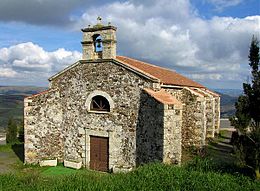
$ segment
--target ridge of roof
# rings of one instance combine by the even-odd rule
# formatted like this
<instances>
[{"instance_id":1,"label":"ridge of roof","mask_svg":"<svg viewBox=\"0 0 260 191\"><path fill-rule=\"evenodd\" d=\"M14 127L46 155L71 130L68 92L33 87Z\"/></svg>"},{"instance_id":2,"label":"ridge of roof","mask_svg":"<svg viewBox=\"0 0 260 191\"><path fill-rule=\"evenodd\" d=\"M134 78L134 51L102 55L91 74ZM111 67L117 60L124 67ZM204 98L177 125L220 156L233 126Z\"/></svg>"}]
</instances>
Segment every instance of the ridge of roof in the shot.
<instances>
[{"instance_id":1,"label":"ridge of roof","mask_svg":"<svg viewBox=\"0 0 260 191\"><path fill-rule=\"evenodd\" d=\"M205 88L204 86L180 74L172 70L158 66L148 63L134 59L124 56L117 56L116 59L124 64L127 64L136 69L137 67L138 71L140 71L146 74L149 74L160 80L160 82L161 82L166 85L176 85L183 86L194 87Z\"/></svg>"},{"instance_id":2,"label":"ridge of roof","mask_svg":"<svg viewBox=\"0 0 260 191\"><path fill-rule=\"evenodd\" d=\"M165 104L172 104L178 106L182 106L182 103L175 98L174 96L162 89L158 91L153 91L152 89L144 88L143 90L152 97L159 102Z\"/></svg>"}]
</instances>

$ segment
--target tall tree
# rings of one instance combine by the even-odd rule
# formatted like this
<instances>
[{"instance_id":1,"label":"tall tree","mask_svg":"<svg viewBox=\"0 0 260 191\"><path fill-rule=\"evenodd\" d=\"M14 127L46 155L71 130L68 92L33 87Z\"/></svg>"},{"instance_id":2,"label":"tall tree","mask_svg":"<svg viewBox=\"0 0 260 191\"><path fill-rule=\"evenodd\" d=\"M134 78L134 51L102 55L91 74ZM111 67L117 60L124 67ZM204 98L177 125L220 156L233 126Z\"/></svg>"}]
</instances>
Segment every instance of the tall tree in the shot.
<instances>
[{"instance_id":1,"label":"tall tree","mask_svg":"<svg viewBox=\"0 0 260 191\"><path fill-rule=\"evenodd\" d=\"M252 70L251 69L252 79L252 83L244 83L243 86L245 95L248 97L249 105L249 113L251 117L257 125L258 126L259 126L260 120L260 80L259 61L259 42L256 37L253 36L251 43L250 50L248 58L249 58L249 64Z\"/></svg>"},{"instance_id":2,"label":"tall tree","mask_svg":"<svg viewBox=\"0 0 260 191\"><path fill-rule=\"evenodd\" d=\"M260 175L259 171L260 165L260 82L259 59L259 42L256 37L253 36L251 43L249 54L249 64L251 68L251 82L245 83L243 84L244 94L239 97L235 105L236 109L235 117L231 119L232 124L237 128L240 133L240 136L237 136L237 140L234 141L234 146L235 150L239 152L240 160L243 160L245 164L255 170L256 178L260 180Z\"/></svg>"},{"instance_id":3,"label":"tall tree","mask_svg":"<svg viewBox=\"0 0 260 191\"><path fill-rule=\"evenodd\" d=\"M17 125L14 119L12 118L10 118L8 122L7 130L6 139L7 143L11 143L11 144L16 142L17 140Z\"/></svg>"}]
</instances>

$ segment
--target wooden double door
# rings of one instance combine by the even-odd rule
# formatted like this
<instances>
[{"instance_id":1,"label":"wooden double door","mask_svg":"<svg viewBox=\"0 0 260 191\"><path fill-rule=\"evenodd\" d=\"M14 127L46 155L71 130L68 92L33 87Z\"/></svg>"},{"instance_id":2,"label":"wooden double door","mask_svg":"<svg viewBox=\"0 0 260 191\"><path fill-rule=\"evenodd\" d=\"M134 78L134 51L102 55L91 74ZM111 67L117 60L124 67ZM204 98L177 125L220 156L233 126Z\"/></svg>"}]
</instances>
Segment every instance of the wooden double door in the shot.
<instances>
[{"instance_id":1,"label":"wooden double door","mask_svg":"<svg viewBox=\"0 0 260 191\"><path fill-rule=\"evenodd\" d=\"M101 171L108 171L109 157L109 142L107 137L104 137L90 136L90 169Z\"/></svg>"}]
</instances>

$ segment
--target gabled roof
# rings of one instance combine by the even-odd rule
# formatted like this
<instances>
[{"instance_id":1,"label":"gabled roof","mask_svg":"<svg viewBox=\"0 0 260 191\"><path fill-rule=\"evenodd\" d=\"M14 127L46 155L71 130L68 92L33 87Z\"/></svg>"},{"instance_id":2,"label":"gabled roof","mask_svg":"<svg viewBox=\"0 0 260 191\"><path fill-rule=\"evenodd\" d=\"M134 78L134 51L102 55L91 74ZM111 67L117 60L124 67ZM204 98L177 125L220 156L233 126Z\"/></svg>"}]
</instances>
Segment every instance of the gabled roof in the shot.
<instances>
[{"instance_id":1,"label":"gabled roof","mask_svg":"<svg viewBox=\"0 0 260 191\"><path fill-rule=\"evenodd\" d=\"M156 91L156 92L150 89L144 88L145 93L146 92L152 97L159 102L165 104L175 105L178 106L182 106L182 103L179 101L169 93L162 89L160 91Z\"/></svg>"},{"instance_id":2,"label":"gabled roof","mask_svg":"<svg viewBox=\"0 0 260 191\"><path fill-rule=\"evenodd\" d=\"M150 64L137 60L123 56L117 56L116 59L121 62L127 64L127 65L139 70L146 74L149 74L154 77L160 80L160 82L166 85L186 86L191 87L196 87L205 88L204 86L188 78L181 75L176 72L169 69L164 68Z\"/></svg>"},{"instance_id":3,"label":"gabled roof","mask_svg":"<svg viewBox=\"0 0 260 191\"><path fill-rule=\"evenodd\" d=\"M106 62L110 61L114 62L114 63L134 72L147 78L153 81L155 81L163 83L163 85L184 86L190 87L205 88L204 86L174 71L154 65L150 64L124 56L117 56L116 59L91 60L80 60L49 78L49 81L51 81L62 74L80 64L91 62Z\"/></svg>"}]
</instances>

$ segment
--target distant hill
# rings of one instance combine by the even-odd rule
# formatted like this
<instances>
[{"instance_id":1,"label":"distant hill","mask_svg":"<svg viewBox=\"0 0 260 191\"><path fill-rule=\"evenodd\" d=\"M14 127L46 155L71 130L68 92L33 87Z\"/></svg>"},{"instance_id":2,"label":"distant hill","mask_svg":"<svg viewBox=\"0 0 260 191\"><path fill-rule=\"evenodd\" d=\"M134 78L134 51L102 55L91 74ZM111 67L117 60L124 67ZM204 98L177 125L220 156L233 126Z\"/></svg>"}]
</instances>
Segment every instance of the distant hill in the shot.
<instances>
[{"instance_id":1,"label":"distant hill","mask_svg":"<svg viewBox=\"0 0 260 191\"><path fill-rule=\"evenodd\" d=\"M43 91L47 89L46 87L42 87L26 86L0 86L0 94L5 95L30 95L35 94L39 92Z\"/></svg>"},{"instance_id":2,"label":"distant hill","mask_svg":"<svg viewBox=\"0 0 260 191\"><path fill-rule=\"evenodd\" d=\"M227 95L231 97L239 97L242 93L243 95L243 90L239 89L215 89L213 90L219 93Z\"/></svg>"},{"instance_id":3,"label":"distant hill","mask_svg":"<svg viewBox=\"0 0 260 191\"><path fill-rule=\"evenodd\" d=\"M235 113L235 103L240 95L242 95L243 91L238 89L215 89L216 92L221 95L221 118L229 118L229 117L234 115Z\"/></svg>"},{"instance_id":4,"label":"distant hill","mask_svg":"<svg viewBox=\"0 0 260 191\"><path fill-rule=\"evenodd\" d=\"M12 117L17 121L22 121L23 117L23 103L24 97L32 95L45 90L47 89L46 87L42 87L22 86L0 86L0 130L7 127L8 119Z\"/></svg>"},{"instance_id":5,"label":"distant hill","mask_svg":"<svg viewBox=\"0 0 260 191\"><path fill-rule=\"evenodd\" d=\"M23 118L23 103L24 97L34 94L38 93L47 89L47 87L43 87L23 86L0 86L0 130L7 126L8 118L12 117L18 121L21 121ZM221 95L221 117L223 118L227 118L235 114L235 109L234 105L237 100L238 96L242 94L242 90L232 89L216 89L213 91L215 91Z\"/></svg>"}]
</instances>

